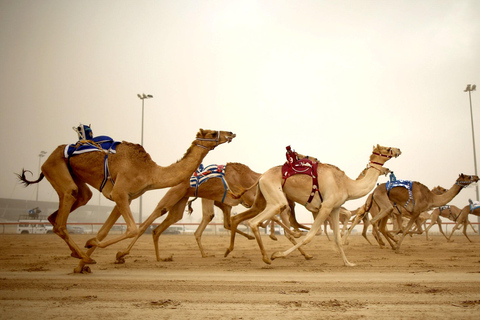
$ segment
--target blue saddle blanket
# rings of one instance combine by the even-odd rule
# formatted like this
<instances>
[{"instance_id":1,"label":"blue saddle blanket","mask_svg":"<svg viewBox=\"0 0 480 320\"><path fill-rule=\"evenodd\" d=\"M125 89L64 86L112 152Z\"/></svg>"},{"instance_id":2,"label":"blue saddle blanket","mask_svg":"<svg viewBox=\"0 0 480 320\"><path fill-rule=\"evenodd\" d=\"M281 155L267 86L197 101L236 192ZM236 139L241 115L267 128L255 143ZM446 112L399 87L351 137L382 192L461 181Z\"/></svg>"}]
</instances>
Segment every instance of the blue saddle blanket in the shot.
<instances>
[{"instance_id":1,"label":"blue saddle blanket","mask_svg":"<svg viewBox=\"0 0 480 320\"><path fill-rule=\"evenodd\" d=\"M220 178L224 181L225 171L225 165L219 165L213 164L205 167L201 164L191 177L190 180L190 186L198 188L201 184L205 182L211 178Z\"/></svg>"},{"instance_id":2,"label":"blue saddle blanket","mask_svg":"<svg viewBox=\"0 0 480 320\"><path fill-rule=\"evenodd\" d=\"M64 150L64 155L66 159L72 156L88 152L99 151L106 153L116 153L116 146L122 142L115 141L111 138L107 136L98 136L90 140L80 140L75 144L70 144L66 146Z\"/></svg>"},{"instance_id":3,"label":"blue saddle blanket","mask_svg":"<svg viewBox=\"0 0 480 320\"><path fill-rule=\"evenodd\" d=\"M470 210L473 211L479 208L480 208L480 203L479 201L475 201L469 200L470 204Z\"/></svg>"},{"instance_id":4,"label":"blue saddle blanket","mask_svg":"<svg viewBox=\"0 0 480 320\"><path fill-rule=\"evenodd\" d=\"M386 182L386 186L388 192L389 191L393 188L396 187L403 187L411 191L412 189L413 182L409 180L393 180L395 181L390 181Z\"/></svg>"}]
</instances>

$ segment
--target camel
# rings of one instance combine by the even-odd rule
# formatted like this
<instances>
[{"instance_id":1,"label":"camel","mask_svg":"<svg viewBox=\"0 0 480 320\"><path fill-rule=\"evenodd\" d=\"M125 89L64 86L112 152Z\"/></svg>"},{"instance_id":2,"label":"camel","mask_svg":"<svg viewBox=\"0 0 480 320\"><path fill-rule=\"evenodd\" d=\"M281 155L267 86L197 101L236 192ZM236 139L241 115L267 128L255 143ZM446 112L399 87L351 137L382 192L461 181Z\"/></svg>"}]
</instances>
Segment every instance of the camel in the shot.
<instances>
[{"instance_id":1,"label":"camel","mask_svg":"<svg viewBox=\"0 0 480 320\"><path fill-rule=\"evenodd\" d=\"M314 192L312 186L312 177L300 174L294 175L283 181L282 166L273 167L263 174L260 178L257 185L257 192L254 204L251 209L232 217L232 228L230 244L225 253L225 257L234 250L235 231L239 222L247 219L251 219L248 223L255 236L261 252L263 261L270 265L275 258L285 257L293 251L312 241L326 219L331 215L335 238L335 242L346 266L355 266L349 262L346 257L341 244L339 230L339 215L340 207L348 200L360 198L366 195L373 189L378 178L382 174L386 174L390 171L383 167L384 163L394 157L398 157L401 153L400 149L384 147L377 145L370 156L370 162L356 180L349 179L345 173L335 166L328 164L318 163L317 171L318 183L318 192ZM258 228L261 223L275 216L288 207L288 200L303 204L314 215L314 223L303 239L285 252L276 252L269 258L266 253ZM312 193L311 203L307 201Z\"/></svg>"},{"instance_id":2,"label":"camel","mask_svg":"<svg viewBox=\"0 0 480 320\"><path fill-rule=\"evenodd\" d=\"M436 194L430 190L424 185L415 181L412 182L411 194L407 188L400 186L393 187L390 191L387 191L386 183L381 184L373 191L372 196L368 198L366 204L357 212L357 216L363 214L363 212L370 211L373 205L377 206L378 214L370 222L377 233L379 232L386 238L393 250L398 252L405 237L415 221L422 212L430 210L435 207L442 206L449 202L465 187L473 183L478 181L478 177L474 175L468 175L460 174L454 185L444 193L440 195ZM411 217L400 238L397 243L388 233L386 226L387 221L394 209L392 202L399 207L404 207L406 211L410 212Z\"/></svg>"},{"instance_id":3,"label":"camel","mask_svg":"<svg viewBox=\"0 0 480 320\"><path fill-rule=\"evenodd\" d=\"M190 176L182 182L173 187L165 194L149 217L140 225L138 234L134 238L126 249L118 252L116 258L118 263L124 263L124 257L129 254L130 250L138 239L155 220L168 212L167 217L152 232L153 239L157 260L161 261L158 243L159 237L168 227L182 219L189 197L198 197L214 201L222 210L224 214L224 227L230 230L230 215L232 207L241 204L248 208L253 204L255 194L255 190L251 190L238 198L233 195L232 191L238 193L242 190L258 180L260 174L253 171L246 165L239 163L226 163L225 168L224 183L221 178L211 178L198 186L198 189L190 186ZM214 218L213 203L209 201L202 201L203 215L202 222L196 230L195 235L202 257L207 257L201 243L201 235L208 224ZM238 230L237 232L247 237L252 237Z\"/></svg>"},{"instance_id":4,"label":"camel","mask_svg":"<svg viewBox=\"0 0 480 320\"><path fill-rule=\"evenodd\" d=\"M189 178L198 167L205 156L217 146L226 142L230 143L236 135L230 132L207 130L200 129L191 145L186 152L182 159L166 167L158 166L151 158L141 145L131 143L123 141L116 148L116 153L94 152L83 153L66 159L63 152L67 145L58 146L42 165L40 177L35 181L28 181L25 176L26 170L17 176L26 186L40 182L45 176L59 195L59 209L47 218L53 226L53 231L63 239L70 248L72 257L81 259L82 264L95 264L94 260L90 256L97 246L102 248L127 238L135 237L139 232L132 215L130 208L131 201L149 190L172 187ZM69 214L77 208L86 204L93 195L87 184L101 191L104 196L116 204L107 220L100 229L96 237L87 241L85 247L90 250L83 252L67 232L66 224ZM101 242L107 235L113 225L121 215L127 224L127 229L125 233L109 241ZM108 180L104 171L104 165L108 166L109 172Z\"/></svg>"},{"instance_id":5,"label":"camel","mask_svg":"<svg viewBox=\"0 0 480 320\"><path fill-rule=\"evenodd\" d=\"M379 207L375 205L372 205L373 192L367 198L366 203L352 212L355 216L351 225L343 239L345 245L346 244L349 236L352 231L357 224L362 220L363 224L362 236L365 238L368 243L372 245L370 241L367 236L367 230L370 224L368 217L369 212L373 219L379 214ZM391 201L392 208L393 206L397 210L393 210L389 218L392 218L393 213L397 213L397 219L392 220L398 224L396 225L404 223L399 219L404 215L409 215L409 212L405 210L405 208L401 206L397 206ZM379 234L377 229L372 229L372 234L382 249L385 245ZM448 190L440 186L436 186L430 191L438 195L445 193ZM423 220L420 218L415 220L418 230L421 230L419 226L424 222L425 216L422 216ZM389 236L392 240L394 236L388 233Z\"/></svg>"},{"instance_id":6,"label":"camel","mask_svg":"<svg viewBox=\"0 0 480 320\"><path fill-rule=\"evenodd\" d=\"M473 208L469 205L466 205L460 212L456 220L456 223L452 230L451 234L450 235L447 239L449 241L454 241L451 238L456 230L460 228L463 224L463 233L467 239L471 242L473 242L471 240L467 235L466 231L468 224L472 225L471 224L468 218L468 215L471 214L476 216L480 216L480 207L477 207L479 206Z\"/></svg>"},{"instance_id":7,"label":"camel","mask_svg":"<svg viewBox=\"0 0 480 320\"><path fill-rule=\"evenodd\" d=\"M443 232L442 226L442 222L441 217L448 219L456 223L460 217L461 209L454 205L448 205L440 207L434 209L430 217L430 224L426 229L427 233L433 225L438 224L439 230L442 235L448 240L448 236ZM466 223L470 225L474 232L476 231L471 222L467 219ZM427 240L433 240L428 238L428 233L427 236Z\"/></svg>"}]
</instances>

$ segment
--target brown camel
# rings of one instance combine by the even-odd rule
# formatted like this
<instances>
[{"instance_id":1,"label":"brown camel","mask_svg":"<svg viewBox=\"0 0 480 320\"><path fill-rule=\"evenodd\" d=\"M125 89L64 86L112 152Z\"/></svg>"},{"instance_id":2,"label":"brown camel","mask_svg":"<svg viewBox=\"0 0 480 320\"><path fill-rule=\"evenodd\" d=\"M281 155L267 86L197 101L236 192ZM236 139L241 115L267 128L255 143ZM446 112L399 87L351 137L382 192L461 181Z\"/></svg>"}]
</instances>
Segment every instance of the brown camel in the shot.
<instances>
[{"instance_id":1,"label":"brown camel","mask_svg":"<svg viewBox=\"0 0 480 320\"><path fill-rule=\"evenodd\" d=\"M116 258L118 263L123 263L125 257L130 251L137 240L152 223L158 218L168 212L167 217L152 232L153 239L157 260L161 261L158 243L159 237L168 227L182 219L189 197L197 197L214 201L222 210L224 214L224 227L230 230L230 214L232 207L241 204L249 208L253 203L255 195L255 190L250 190L244 194L239 198L233 196L232 192L238 193L245 188L249 187L258 180L260 174L253 171L246 165L239 163L227 163L225 167L224 183L221 178L211 178L198 186L198 189L190 186L190 176L182 182L171 188L160 201L150 216L140 225L138 234L134 238L126 249L118 252ZM213 218L213 207L212 202L207 201L202 202L203 214L203 219L195 233L195 237L203 258L206 256L201 243L201 235L208 224ZM240 231L236 231L247 237L252 237Z\"/></svg>"},{"instance_id":2,"label":"brown camel","mask_svg":"<svg viewBox=\"0 0 480 320\"><path fill-rule=\"evenodd\" d=\"M447 239L449 241L454 241L451 238L456 230L460 228L463 224L463 233L467 239L471 242L472 242L470 238L467 235L466 231L468 224L472 225L471 224L468 218L468 215L471 214L476 216L480 216L480 207L473 208L473 211L470 205L466 205L460 212L458 217L457 218L455 226L454 226L450 235Z\"/></svg>"},{"instance_id":3,"label":"brown camel","mask_svg":"<svg viewBox=\"0 0 480 320\"><path fill-rule=\"evenodd\" d=\"M425 211L431 210L432 208L444 205L449 202L465 187L473 183L478 181L478 177L469 175L460 174L454 185L449 190L442 194L438 195L431 191L424 185L415 181L412 184L411 197L408 189L401 186L394 187L388 192L385 183L380 185L373 191L372 196L367 199L367 203L357 213L357 215L367 211L371 211L372 204L375 204L379 213L370 221L375 231L380 233L386 238L393 250L398 251L405 237L420 214ZM410 212L411 217L400 238L397 243L389 234L386 228L387 221L394 209L392 202Z\"/></svg>"},{"instance_id":4,"label":"brown camel","mask_svg":"<svg viewBox=\"0 0 480 320\"><path fill-rule=\"evenodd\" d=\"M343 239L345 245L348 241L348 237L356 225L361 221L363 221L363 225L362 236L372 245L370 241L367 236L367 230L370 224L368 216L369 212L373 219L379 214L379 207L375 205L371 205L372 201L373 193L371 193L367 198L366 203L352 212L355 216L346 234ZM404 223L401 219L402 216L410 216L410 213L403 207L399 206L395 206L393 202L390 204L396 208L392 211L392 215L388 218L393 218L394 213L399 213L395 215L397 218L392 220L398 225ZM373 228L372 234L376 240L382 249L385 245L378 232L379 231ZM437 186L432 189L432 192L438 195L445 193L448 190L440 186ZM416 220L417 229L422 230L419 226L424 222L426 217L423 217ZM393 235L388 231L387 231L390 238L393 239ZM369 210L365 208L369 206ZM401 230L396 230L395 232L397 232ZM428 240L428 233L427 238Z\"/></svg>"},{"instance_id":5,"label":"brown camel","mask_svg":"<svg viewBox=\"0 0 480 320\"><path fill-rule=\"evenodd\" d=\"M59 195L59 209L52 214L48 219L53 225L53 231L63 239L70 248L73 257L79 258L83 264L91 264L96 263L90 256L96 247L104 247L127 238L135 237L138 233L138 229L133 218L129 205L133 199L137 198L146 191L174 186L190 177L210 150L223 143L232 141L235 136L232 132L205 130L200 129L191 145L181 160L166 167L158 166L140 145L124 142L120 143L116 149L116 153L92 152L84 153L65 159L64 152L66 145L62 145L56 148L42 166L40 177L35 181L28 181L25 177L25 169L18 178L26 185L40 182L45 176ZM70 213L90 200L92 193L87 184L99 190L105 177L104 170L104 163L108 163L110 175L101 192L108 199L114 201L116 205L108 218L99 231L96 237L87 241L86 247L90 249L86 252L82 251L67 232L66 223ZM126 233L109 241L101 242L106 236L113 225L121 215L124 219L127 225Z\"/></svg>"},{"instance_id":6,"label":"brown camel","mask_svg":"<svg viewBox=\"0 0 480 320\"><path fill-rule=\"evenodd\" d=\"M439 230L442 234L448 241L448 236L443 232L442 225L442 221L441 217L448 219L456 223L460 217L461 209L454 205L448 205L436 208L432 212L430 218L430 224L426 229L427 233L433 225L438 224ZM477 232L471 223L467 218L466 223L470 225L474 232ZM427 236L427 240L433 240L428 238L428 233Z\"/></svg>"},{"instance_id":7,"label":"brown camel","mask_svg":"<svg viewBox=\"0 0 480 320\"><path fill-rule=\"evenodd\" d=\"M326 219L331 215L336 244L346 266L354 266L346 258L340 239L339 228L339 214L340 208L347 200L356 199L364 196L373 189L378 178L382 174L386 174L390 171L383 167L384 163L393 157L398 157L401 153L399 149L383 147L376 145L370 157L370 163L362 172L356 180L348 178L345 173L333 165L318 163L317 173L318 181L318 192L312 192L312 178L307 175L298 174L289 177L285 182L282 175L282 166L273 167L261 176L258 183L256 197L253 207L244 212L232 217L232 228L230 245L225 254L226 257L234 248L235 232L239 222L252 218L248 223L254 234L261 251L264 263L270 264L271 260L266 253L258 228L261 223L284 211L288 206L288 200L303 204L314 214L314 222L307 234L301 241L285 252L277 252L272 255L271 259L285 257L293 251L310 242L317 233ZM315 196L309 204L308 202L311 193Z\"/></svg>"}]
</instances>

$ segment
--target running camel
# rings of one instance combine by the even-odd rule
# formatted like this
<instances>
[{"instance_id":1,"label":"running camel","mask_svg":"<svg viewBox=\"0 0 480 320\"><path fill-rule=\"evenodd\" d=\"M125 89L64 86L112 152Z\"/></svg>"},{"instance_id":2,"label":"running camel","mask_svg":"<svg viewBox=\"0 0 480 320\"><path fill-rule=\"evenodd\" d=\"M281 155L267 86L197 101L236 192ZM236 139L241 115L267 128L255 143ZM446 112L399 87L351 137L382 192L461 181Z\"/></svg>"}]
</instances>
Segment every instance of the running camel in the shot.
<instances>
[{"instance_id":1,"label":"running camel","mask_svg":"<svg viewBox=\"0 0 480 320\"><path fill-rule=\"evenodd\" d=\"M59 209L47 218L53 226L53 231L65 241L70 248L72 257L81 259L79 267L74 272L83 272L83 264L95 264L94 260L90 256L97 246L102 248L127 238L135 237L138 233L138 229L133 218L130 208L131 201L149 190L172 187L189 178L198 167L206 155L217 146L226 142L231 142L236 135L230 132L207 130L200 129L191 145L186 152L182 159L166 167L158 166L151 158L141 145L123 142L116 147L116 153L108 154L108 164L110 175L101 192L106 198L115 202L115 206L110 215L95 237L86 242L87 252L82 251L67 232L66 223L70 213L90 200L92 193L87 184L97 189L102 186L104 178L104 161L106 157L105 152L90 152L77 155L67 159L64 155L65 144L55 149L42 166L40 177L35 181L26 180L24 169L18 177L26 186L40 182L45 176L59 195ZM121 215L128 226L125 234L107 241L102 242L111 228Z\"/></svg>"},{"instance_id":2,"label":"running camel","mask_svg":"<svg viewBox=\"0 0 480 320\"><path fill-rule=\"evenodd\" d=\"M282 175L282 166L273 167L261 176L258 183L256 197L253 207L244 212L232 217L232 228L230 245L225 254L226 257L234 249L235 231L240 222L247 219L251 219L248 223L255 236L265 263L270 264L272 259L285 257L293 251L312 241L326 219L331 215L335 242L346 266L355 266L348 261L343 250L339 230L339 215L340 207L348 200L361 198L367 194L374 188L378 178L382 174L386 174L391 171L383 167L384 163L393 157L398 157L402 152L396 148L384 147L377 145L370 156L370 162L356 180L349 179L345 173L335 166L328 164L319 163L315 173L318 180L318 188L312 187L312 177L301 174L290 176L285 182ZM284 211L288 206L288 200L303 204L314 216L314 223L303 239L285 252L275 252L269 259L263 245L258 227L265 221ZM315 194L309 203L310 195Z\"/></svg>"}]
</instances>

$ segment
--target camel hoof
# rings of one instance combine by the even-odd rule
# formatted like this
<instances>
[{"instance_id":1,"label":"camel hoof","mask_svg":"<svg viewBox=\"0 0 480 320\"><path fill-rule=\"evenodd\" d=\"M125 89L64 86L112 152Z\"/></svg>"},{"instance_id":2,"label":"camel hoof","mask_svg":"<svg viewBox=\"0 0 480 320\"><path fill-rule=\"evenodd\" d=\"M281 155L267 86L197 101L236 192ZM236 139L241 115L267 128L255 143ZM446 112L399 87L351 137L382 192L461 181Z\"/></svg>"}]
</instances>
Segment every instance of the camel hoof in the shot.
<instances>
[{"instance_id":1,"label":"camel hoof","mask_svg":"<svg viewBox=\"0 0 480 320\"><path fill-rule=\"evenodd\" d=\"M264 262L265 263L269 265L273 262L267 257L265 255L262 259Z\"/></svg>"},{"instance_id":2,"label":"camel hoof","mask_svg":"<svg viewBox=\"0 0 480 320\"><path fill-rule=\"evenodd\" d=\"M125 260L124 256L128 254L120 251L116 253L116 259L115 264L124 264L125 262Z\"/></svg>"},{"instance_id":3,"label":"camel hoof","mask_svg":"<svg viewBox=\"0 0 480 320\"><path fill-rule=\"evenodd\" d=\"M89 249L93 247L96 247L98 244L98 242L96 238L91 238L93 239L89 239L85 244L85 248Z\"/></svg>"},{"instance_id":4,"label":"camel hoof","mask_svg":"<svg viewBox=\"0 0 480 320\"><path fill-rule=\"evenodd\" d=\"M354 267L357 265L355 263L347 262L346 261L345 266L350 267Z\"/></svg>"},{"instance_id":5,"label":"camel hoof","mask_svg":"<svg viewBox=\"0 0 480 320\"><path fill-rule=\"evenodd\" d=\"M278 258L283 258L285 257L282 252L274 252L271 257L272 260L274 260Z\"/></svg>"},{"instance_id":6,"label":"camel hoof","mask_svg":"<svg viewBox=\"0 0 480 320\"><path fill-rule=\"evenodd\" d=\"M254 236L248 235L247 234L247 239L249 240L253 240L256 238Z\"/></svg>"},{"instance_id":7,"label":"camel hoof","mask_svg":"<svg viewBox=\"0 0 480 320\"><path fill-rule=\"evenodd\" d=\"M88 257L84 257L82 260L83 263L86 264L96 264L96 261L93 259L87 256Z\"/></svg>"},{"instance_id":8,"label":"camel hoof","mask_svg":"<svg viewBox=\"0 0 480 320\"><path fill-rule=\"evenodd\" d=\"M232 250L231 250L228 248L227 248L225 253L224 256L225 257L227 257Z\"/></svg>"},{"instance_id":9,"label":"camel hoof","mask_svg":"<svg viewBox=\"0 0 480 320\"><path fill-rule=\"evenodd\" d=\"M304 256L306 260L310 260L314 257L313 256L309 254L305 254Z\"/></svg>"},{"instance_id":10,"label":"camel hoof","mask_svg":"<svg viewBox=\"0 0 480 320\"><path fill-rule=\"evenodd\" d=\"M85 274L92 273L92 272L89 266L78 266L78 267L74 269L74 273L78 273Z\"/></svg>"},{"instance_id":11,"label":"camel hoof","mask_svg":"<svg viewBox=\"0 0 480 320\"><path fill-rule=\"evenodd\" d=\"M272 240L277 241L278 240L276 236L272 235L269 235L269 236Z\"/></svg>"}]
</instances>

